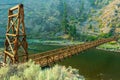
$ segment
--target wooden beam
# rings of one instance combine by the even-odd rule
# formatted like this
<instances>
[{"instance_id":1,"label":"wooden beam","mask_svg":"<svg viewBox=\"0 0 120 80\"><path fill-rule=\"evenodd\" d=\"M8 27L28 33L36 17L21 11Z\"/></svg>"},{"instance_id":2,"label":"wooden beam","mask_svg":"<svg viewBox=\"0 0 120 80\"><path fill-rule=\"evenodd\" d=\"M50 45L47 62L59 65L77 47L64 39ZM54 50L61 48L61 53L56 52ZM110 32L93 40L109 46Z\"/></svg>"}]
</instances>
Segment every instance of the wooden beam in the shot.
<instances>
[{"instance_id":1,"label":"wooden beam","mask_svg":"<svg viewBox=\"0 0 120 80\"><path fill-rule=\"evenodd\" d=\"M16 6L15 6L9 9L11 11L13 11L19 8L19 5L18 5Z\"/></svg>"},{"instance_id":2,"label":"wooden beam","mask_svg":"<svg viewBox=\"0 0 120 80\"><path fill-rule=\"evenodd\" d=\"M10 15L7 17L11 18L19 16L18 15L18 13Z\"/></svg>"},{"instance_id":3,"label":"wooden beam","mask_svg":"<svg viewBox=\"0 0 120 80\"><path fill-rule=\"evenodd\" d=\"M13 23L11 20L12 26L10 26L7 30L8 33L9 31L13 26L16 22L18 18L18 16Z\"/></svg>"},{"instance_id":4,"label":"wooden beam","mask_svg":"<svg viewBox=\"0 0 120 80\"><path fill-rule=\"evenodd\" d=\"M14 52L12 46L8 37L6 35L6 38L8 42L13 54L14 54Z\"/></svg>"},{"instance_id":5,"label":"wooden beam","mask_svg":"<svg viewBox=\"0 0 120 80\"><path fill-rule=\"evenodd\" d=\"M12 54L6 51L3 52L12 58L13 57L14 57Z\"/></svg>"},{"instance_id":6,"label":"wooden beam","mask_svg":"<svg viewBox=\"0 0 120 80\"><path fill-rule=\"evenodd\" d=\"M6 36L11 36L15 37L17 35L15 34L6 33Z\"/></svg>"}]
</instances>

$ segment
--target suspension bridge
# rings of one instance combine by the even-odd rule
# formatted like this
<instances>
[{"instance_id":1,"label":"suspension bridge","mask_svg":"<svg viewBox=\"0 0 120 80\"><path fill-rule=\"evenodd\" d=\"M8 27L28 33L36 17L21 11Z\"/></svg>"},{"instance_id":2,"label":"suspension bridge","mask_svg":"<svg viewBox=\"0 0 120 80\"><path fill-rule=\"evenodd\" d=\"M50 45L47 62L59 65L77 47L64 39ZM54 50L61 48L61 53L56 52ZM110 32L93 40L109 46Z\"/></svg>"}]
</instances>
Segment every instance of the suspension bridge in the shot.
<instances>
[{"instance_id":1,"label":"suspension bridge","mask_svg":"<svg viewBox=\"0 0 120 80\"><path fill-rule=\"evenodd\" d=\"M30 59L32 59L36 64L40 64L42 67L53 64L54 63L57 61L60 61L65 58L70 57L74 55L78 54L84 51L89 49L100 45L111 41L116 41L118 38L118 36L114 36L109 38L104 38L90 42L88 42L81 44L74 45L52 50L40 53L31 55L30 54L29 56L27 51L28 45L26 39L25 27L24 22L24 11L23 4L19 4L21 5L18 5L14 7L9 9L8 20L8 24L6 34L5 46L4 55L5 56L4 61L6 63L7 56L9 59L10 57L11 63L15 64L13 63L19 63L21 61L22 63L28 61ZM19 55L19 53L22 49L24 53L20 53Z\"/></svg>"}]
</instances>

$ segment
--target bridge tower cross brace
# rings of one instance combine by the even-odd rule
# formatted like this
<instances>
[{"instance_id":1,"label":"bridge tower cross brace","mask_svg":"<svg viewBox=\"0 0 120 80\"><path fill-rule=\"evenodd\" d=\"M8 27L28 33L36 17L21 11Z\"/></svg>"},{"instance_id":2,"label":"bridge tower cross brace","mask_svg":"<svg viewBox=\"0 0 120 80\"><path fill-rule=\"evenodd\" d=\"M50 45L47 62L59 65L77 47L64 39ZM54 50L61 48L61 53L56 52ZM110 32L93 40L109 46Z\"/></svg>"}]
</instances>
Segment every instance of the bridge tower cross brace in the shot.
<instances>
[{"instance_id":1,"label":"bridge tower cross brace","mask_svg":"<svg viewBox=\"0 0 120 80\"><path fill-rule=\"evenodd\" d=\"M4 61L6 64L7 56L10 60L10 62L14 64L15 63L17 63L21 61L24 62L22 61L27 61L28 59L28 54L27 50L28 46L26 39L25 27L24 20L24 11L23 4L20 4L16 6L9 9L8 14L8 21L6 35L5 45L4 56Z\"/></svg>"}]
</instances>

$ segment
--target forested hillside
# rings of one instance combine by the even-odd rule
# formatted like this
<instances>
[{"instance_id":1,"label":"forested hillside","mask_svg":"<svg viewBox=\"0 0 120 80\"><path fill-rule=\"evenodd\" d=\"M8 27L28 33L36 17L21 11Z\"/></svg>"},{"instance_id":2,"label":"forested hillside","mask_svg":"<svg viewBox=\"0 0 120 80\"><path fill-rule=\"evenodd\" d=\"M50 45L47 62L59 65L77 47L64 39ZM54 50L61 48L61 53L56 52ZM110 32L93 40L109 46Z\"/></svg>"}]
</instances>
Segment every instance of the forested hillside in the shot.
<instances>
[{"instance_id":1,"label":"forested hillside","mask_svg":"<svg viewBox=\"0 0 120 80\"><path fill-rule=\"evenodd\" d=\"M65 38L74 40L75 39L80 39L85 40L84 38L86 35L89 40L89 38L88 36L92 37L93 39L97 37L95 36L101 35L99 36L103 35L104 31L101 31L103 27L108 26L112 26L112 23L115 23L114 18L119 22L119 16L114 16L113 17L111 13L115 12L118 13L119 8L117 8L117 10L115 5L119 6L120 1L118 0L33 0L15 0L17 1L9 0L3 0L5 1L0 1L1 5L0 6L0 29L1 34L5 33L5 31L7 23L7 13L9 8L17 4L17 3L21 3L24 4L25 14L25 21L28 37L35 38L51 39L52 38L56 39L57 38ZM111 27L107 32L108 34L111 30ZM119 24L118 24L114 26L119 26ZM107 15L106 17L104 16ZM110 18L111 20L108 19ZM115 15L117 15L116 13ZM105 21L105 25L104 23ZM112 17L109 17L110 16Z\"/></svg>"}]
</instances>

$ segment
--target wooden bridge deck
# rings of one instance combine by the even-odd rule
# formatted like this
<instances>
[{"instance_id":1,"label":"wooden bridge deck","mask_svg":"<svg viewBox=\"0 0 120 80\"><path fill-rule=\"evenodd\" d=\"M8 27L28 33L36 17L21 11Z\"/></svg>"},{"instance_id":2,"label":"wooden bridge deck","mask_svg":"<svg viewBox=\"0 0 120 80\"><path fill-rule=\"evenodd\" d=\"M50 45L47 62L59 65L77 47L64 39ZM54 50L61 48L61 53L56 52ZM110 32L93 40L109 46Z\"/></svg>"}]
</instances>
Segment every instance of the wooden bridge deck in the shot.
<instances>
[{"instance_id":1,"label":"wooden bridge deck","mask_svg":"<svg viewBox=\"0 0 120 80\"><path fill-rule=\"evenodd\" d=\"M57 49L44 52L38 54L34 54L29 56L29 59L33 59L31 60L35 61L36 64L39 64L43 67L48 65L52 65L50 64L57 62L55 61L61 60L67 57L70 57L71 56L79 53L90 48L92 48L98 46L107 42L113 41L117 39L114 37L111 38L101 39L95 41L89 42L82 44L75 45L62 48Z\"/></svg>"}]
</instances>

